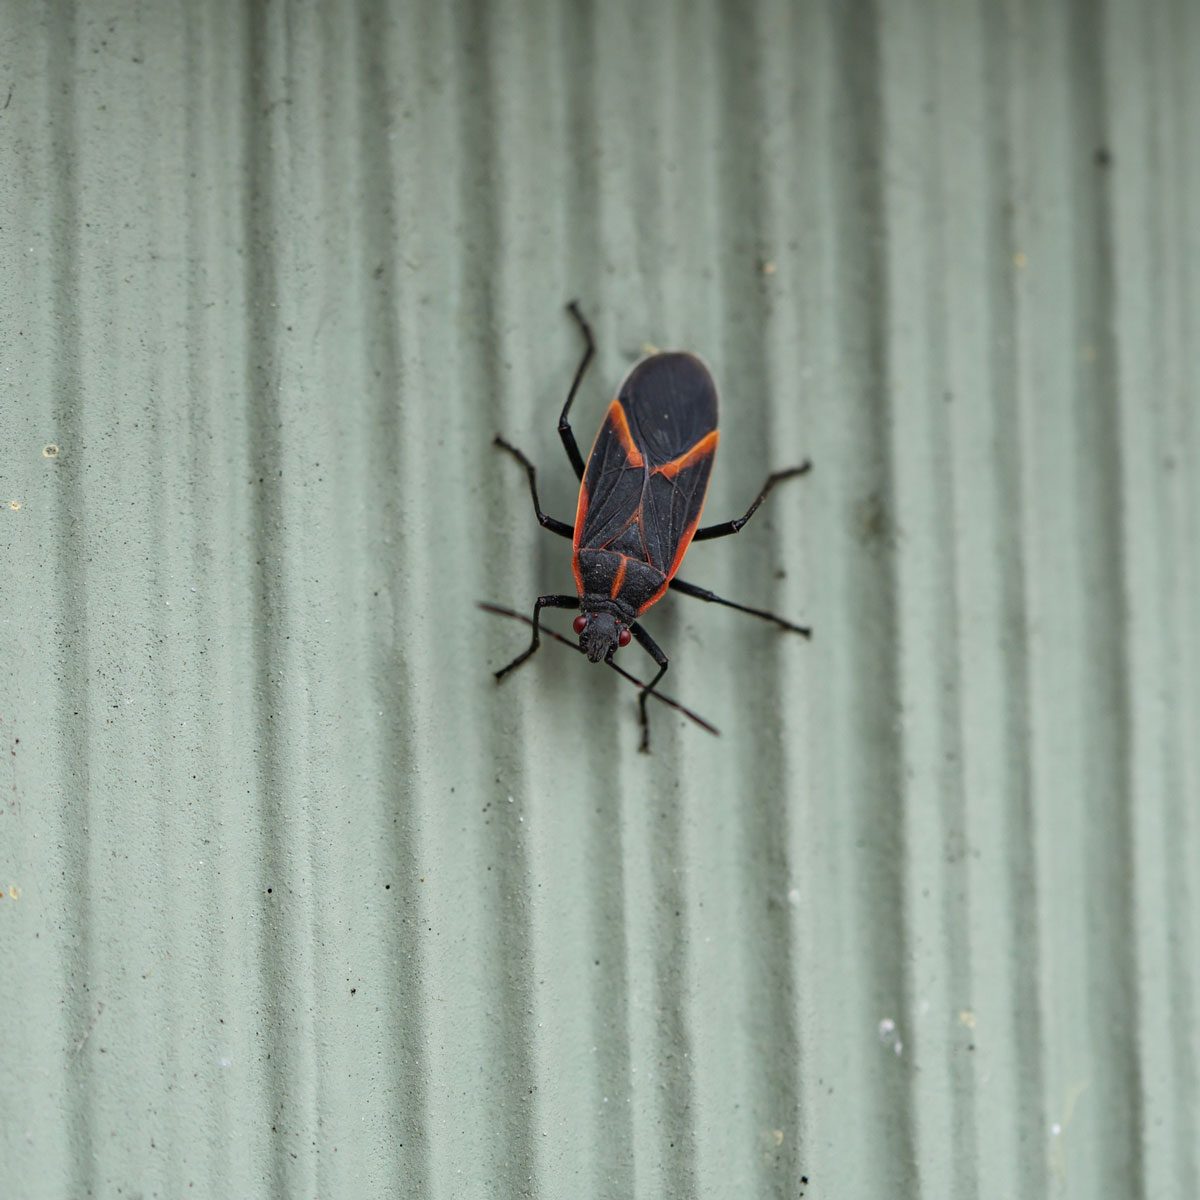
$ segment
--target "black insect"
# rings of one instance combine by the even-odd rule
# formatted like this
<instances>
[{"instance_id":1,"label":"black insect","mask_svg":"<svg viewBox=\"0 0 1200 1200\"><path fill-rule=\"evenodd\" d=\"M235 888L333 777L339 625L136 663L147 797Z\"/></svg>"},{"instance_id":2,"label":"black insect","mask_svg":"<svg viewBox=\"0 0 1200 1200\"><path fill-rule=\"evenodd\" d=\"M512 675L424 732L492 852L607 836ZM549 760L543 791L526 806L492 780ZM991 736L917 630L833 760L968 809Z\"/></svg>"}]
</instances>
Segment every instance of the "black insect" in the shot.
<instances>
[{"instance_id":1,"label":"black insect","mask_svg":"<svg viewBox=\"0 0 1200 1200\"><path fill-rule=\"evenodd\" d=\"M772 613L730 601L675 576L690 544L739 532L778 482L808 472L810 462L770 474L755 500L741 518L699 528L718 439L716 385L703 361L686 352L655 353L639 361L626 376L604 419L585 464L567 416L595 349L593 334L575 302L567 306L585 339L585 348L559 419L559 435L581 485L573 526L543 513L538 499L535 468L522 452L499 436L494 443L512 454L526 469L537 520L544 527L573 541L573 567L578 595L540 595L534 603L531 646L494 675L499 681L529 658L540 646L539 612L546 607L582 609L573 626L590 661L612 664L613 653L635 638L659 666L657 674L640 692L641 751L649 750L646 702L668 668L668 658L636 620L670 589L754 615L807 638L812 632Z\"/></svg>"}]
</instances>

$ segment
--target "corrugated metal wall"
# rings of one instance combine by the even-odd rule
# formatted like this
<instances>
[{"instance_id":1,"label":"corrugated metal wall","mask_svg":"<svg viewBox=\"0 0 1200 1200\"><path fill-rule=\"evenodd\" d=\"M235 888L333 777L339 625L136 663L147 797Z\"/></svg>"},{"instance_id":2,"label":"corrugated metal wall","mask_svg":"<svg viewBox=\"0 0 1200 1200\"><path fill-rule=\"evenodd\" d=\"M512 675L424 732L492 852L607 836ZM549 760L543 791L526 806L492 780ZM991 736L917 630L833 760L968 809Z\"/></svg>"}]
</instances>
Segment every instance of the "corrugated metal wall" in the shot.
<instances>
[{"instance_id":1,"label":"corrugated metal wall","mask_svg":"<svg viewBox=\"0 0 1200 1200\"><path fill-rule=\"evenodd\" d=\"M0 729L4 753L0 807L0 1194L15 1198L144 1196L1190 1198L1200 1195L1200 633L1199 373L1200 9L1186 0L937 4L140 4L8 4L0 14ZM779 490L738 540L695 547L689 579L814 624L812 645L716 607L672 596L647 621L672 658L667 689L722 727L717 740L658 706L652 757L638 755L634 690L554 644L499 690L488 673L521 649L526 632L473 607L571 589L567 545L535 527L521 470L489 446L501 431L538 460L547 509L570 519L574 488L553 427L580 346L562 305L577 294L596 325L601 351L576 413L585 446L614 384L647 343L702 352L723 386L724 431L708 518L739 514L769 467L813 457L813 475Z\"/></svg>"}]
</instances>

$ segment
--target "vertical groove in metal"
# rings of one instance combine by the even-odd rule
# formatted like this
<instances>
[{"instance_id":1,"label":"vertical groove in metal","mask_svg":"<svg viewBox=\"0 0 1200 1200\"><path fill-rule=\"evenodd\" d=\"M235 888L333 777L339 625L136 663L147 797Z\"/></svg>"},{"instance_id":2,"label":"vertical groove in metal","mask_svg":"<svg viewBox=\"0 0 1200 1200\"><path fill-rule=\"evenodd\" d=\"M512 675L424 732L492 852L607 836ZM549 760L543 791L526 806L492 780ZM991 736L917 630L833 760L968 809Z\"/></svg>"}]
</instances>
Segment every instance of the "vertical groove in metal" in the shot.
<instances>
[{"instance_id":1,"label":"vertical groove in metal","mask_svg":"<svg viewBox=\"0 0 1200 1200\"><path fill-rule=\"evenodd\" d=\"M48 285L44 306L58 335L41 350L55 366L43 382L53 399L36 405L46 419L47 441L57 447L58 489L51 501L56 507L47 532L56 551L53 563L45 564L63 584L53 595L59 651L52 660L60 698L54 727L61 757L46 756L65 801L58 840L64 851L60 868L78 890L77 897L93 893L95 847L85 839L64 836L70 824L88 828L97 817L85 803L90 790L91 743L96 706L89 685L91 660L87 609L91 575L80 514L86 511L82 472L86 414L81 285L80 144L78 137L78 92L71 69L76 57L76 24L68 9L55 11L46 38L59 52L37 55L46 63L45 100L47 119L40 142L43 194L50 196L50 220L38 230L47 243ZM60 1040L51 1057L61 1072L61 1083L55 1090L64 1120L54 1139L69 1189L81 1192L90 1188L95 1134L94 1097L73 1086L70 1077L78 1057L103 1014L104 999L90 982L97 956L89 907L65 898L56 915L62 923L61 957L56 974L66 1013Z\"/></svg>"},{"instance_id":2,"label":"vertical groove in metal","mask_svg":"<svg viewBox=\"0 0 1200 1200\"><path fill-rule=\"evenodd\" d=\"M1197 1008L1200 755L1198 272L1200 18L1193 4L979 4L936 15L907 5L674 4L245 6L10 6L0 17L0 461L0 831L0 1073L8 1086L0 1149L5 1194L826 1197L1191 1196L1200 1188ZM813 475L779 489L738 539L695 547L685 578L814 624L811 645L688 598L669 597L646 620L672 659L666 688L717 722L717 740L658 708L651 757L638 756L634 689L553 643L499 689L488 676L528 635L473 608L570 588L569 547L533 524L522 472L489 445L502 432L537 462L543 506L569 518L576 488L553 426L581 346L562 305L579 297L600 345L572 418L585 449L616 382L648 345L689 347L708 358L722 388L722 439L708 516L740 513L767 471L812 456Z\"/></svg>"}]
</instances>

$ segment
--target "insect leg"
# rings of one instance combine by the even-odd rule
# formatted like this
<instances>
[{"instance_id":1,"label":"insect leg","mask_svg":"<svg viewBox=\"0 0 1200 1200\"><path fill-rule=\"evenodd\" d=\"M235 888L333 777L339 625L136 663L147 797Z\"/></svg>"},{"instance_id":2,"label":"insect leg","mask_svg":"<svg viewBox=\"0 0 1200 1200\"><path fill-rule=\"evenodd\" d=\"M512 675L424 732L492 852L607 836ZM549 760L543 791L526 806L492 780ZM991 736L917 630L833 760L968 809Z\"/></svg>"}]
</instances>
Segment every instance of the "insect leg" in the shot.
<instances>
[{"instance_id":1,"label":"insect leg","mask_svg":"<svg viewBox=\"0 0 1200 1200\"><path fill-rule=\"evenodd\" d=\"M759 494L742 517L729 521L699 529L694 534L692 541L702 541L737 533L750 519L776 484L784 480L807 473L811 468L811 462L806 460L798 466L776 472L768 476Z\"/></svg>"},{"instance_id":2,"label":"insect leg","mask_svg":"<svg viewBox=\"0 0 1200 1200\"><path fill-rule=\"evenodd\" d=\"M651 656L658 665L659 669L656 675L642 690L639 696L639 713L642 735L639 750L644 753L649 753L649 733L646 706L647 697L655 688L668 668L668 658L658 645L638 623L634 621L629 630L639 643Z\"/></svg>"},{"instance_id":3,"label":"insect leg","mask_svg":"<svg viewBox=\"0 0 1200 1200\"><path fill-rule=\"evenodd\" d=\"M771 612L751 607L725 599L708 590L690 584L678 578L673 578L668 586L673 590L709 602L720 604L774 623L784 629L798 633L807 638L811 638L811 628L798 625L788 621Z\"/></svg>"},{"instance_id":4,"label":"insect leg","mask_svg":"<svg viewBox=\"0 0 1200 1200\"><path fill-rule=\"evenodd\" d=\"M494 439L494 445L504 449L514 456L527 472L534 507L537 519L542 526L557 534L572 539L574 532L573 526L545 514L541 508L536 487L536 469L526 456L518 449L497 435Z\"/></svg>"},{"instance_id":5,"label":"insect leg","mask_svg":"<svg viewBox=\"0 0 1200 1200\"><path fill-rule=\"evenodd\" d=\"M493 674L498 681L524 662L538 649L540 642L540 613L543 607L568 608L577 608L580 603L576 595L540 595L535 602L532 624L532 640L529 648L505 666Z\"/></svg>"},{"instance_id":6,"label":"insect leg","mask_svg":"<svg viewBox=\"0 0 1200 1200\"><path fill-rule=\"evenodd\" d=\"M591 327L583 316L576 301L571 301L567 307L580 329L585 340L585 350L578 366L559 420L558 431L566 452L578 479L582 480L585 468L583 458L578 447L568 419L569 412L584 374L595 351L595 344Z\"/></svg>"}]
</instances>

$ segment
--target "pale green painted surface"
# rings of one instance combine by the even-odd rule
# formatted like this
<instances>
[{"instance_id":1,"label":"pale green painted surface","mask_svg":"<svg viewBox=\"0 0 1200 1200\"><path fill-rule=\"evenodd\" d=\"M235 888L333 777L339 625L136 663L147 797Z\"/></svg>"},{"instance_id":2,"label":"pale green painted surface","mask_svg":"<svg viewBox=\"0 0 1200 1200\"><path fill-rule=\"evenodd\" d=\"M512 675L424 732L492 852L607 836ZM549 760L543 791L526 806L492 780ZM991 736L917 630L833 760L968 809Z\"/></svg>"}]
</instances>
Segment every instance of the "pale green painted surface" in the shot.
<instances>
[{"instance_id":1,"label":"pale green painted surface","mask_svg":"<svg viewBox=\"0 0 1200 1200\"><path fill-rule=\"evenodd\" d=\"M133 5L7 5L0 14L0 561L0 1196L437 1197L1185 1198L1200 1195L1200 749L1200 422L1198 418L1200 10L1189 4L685 4ZM659 710L652 758L639 757L633 691L554 645L500 691L487 674L521 647L522 631L474 610L478 597L521 606L571 583L565 544L535 528L520 471L488 446L501 430L538 459L547 508L569 518L574 494L553 424L578 348L561 304L578 294L596 323L602 349L577 418L586 445L609 390L646 343L700 351L723 384L725 426L709 516L739 513L767 467L813 456L812 478L780 491L737 542L695 548L690 579L814 624L811 647L709 606L672 598L648 622L673 659L669 689L722 727L719 741Z\"/></svg>"}]
</instances>

